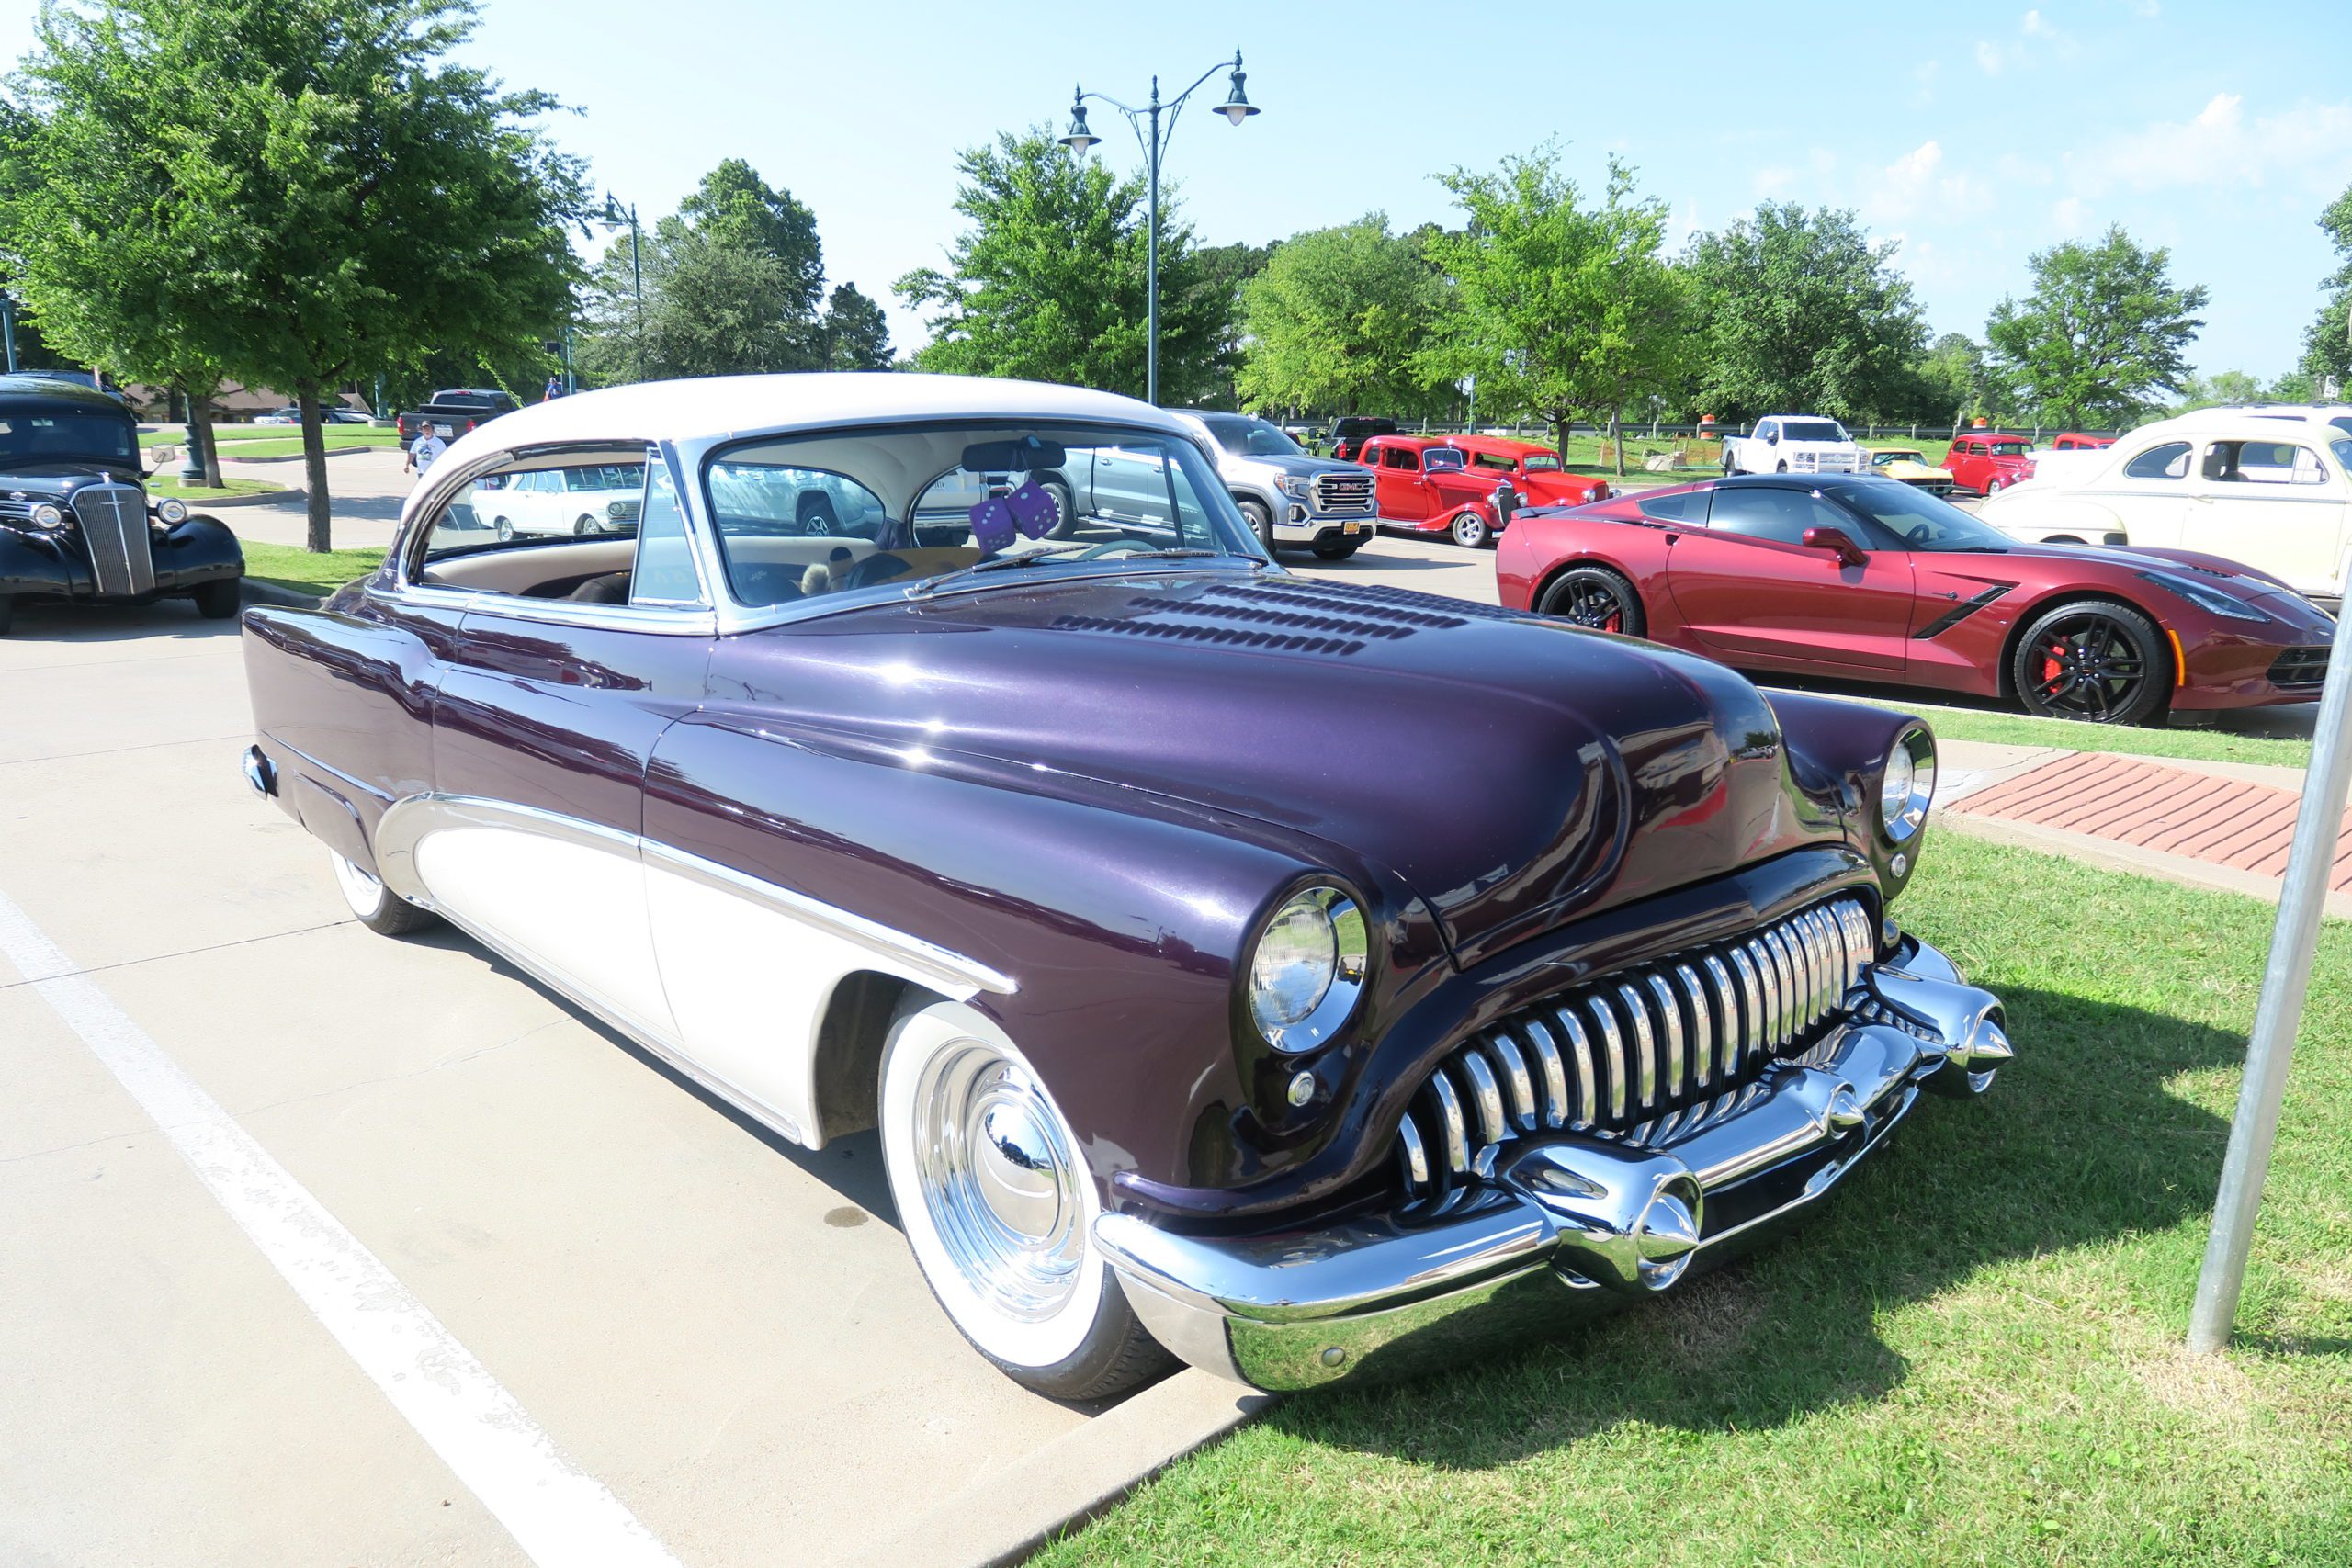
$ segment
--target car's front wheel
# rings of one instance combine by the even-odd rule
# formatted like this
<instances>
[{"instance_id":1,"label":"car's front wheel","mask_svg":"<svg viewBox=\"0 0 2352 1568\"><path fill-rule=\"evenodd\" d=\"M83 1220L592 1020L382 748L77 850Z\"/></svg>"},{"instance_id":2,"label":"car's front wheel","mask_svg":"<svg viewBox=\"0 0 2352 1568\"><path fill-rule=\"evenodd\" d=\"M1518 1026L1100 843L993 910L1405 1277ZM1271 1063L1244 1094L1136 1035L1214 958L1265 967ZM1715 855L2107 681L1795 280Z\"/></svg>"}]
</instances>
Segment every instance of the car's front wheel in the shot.
<instances>
[{"instance_id":1,"label":"car's front wheel","mask_svg":"<svg viewBox=\"0 0 2352 1568\"><path fill-rule=\"evenodd\" d=\"M1274 520L1271 509L1262 502L1249 498L1243 498L1238 501L1239 509L1266 553L1271 558L1277 554L1278 547L1274 536Z\"/></svg>"},{"instance_id":2,"label":"car's front wheel","mask_svg":"<svg viewBox=\"0 0 2352 1568\"><path fill-rule=\"evenodd\" d=\"M1735 477L1739 473L1733 449L1730 446L1726 445L1723 450L1720 464L1724 478Z\"/></svg>"},{"instance_id":3,"label":"car's front wheel","mask_svg":"<svg viewBox=\"0 0 2352 1568\"><path fill-rule=\"evenodd\" d=\"M394 895L377 876L336 852L329 851L336 882L353 916L373 931L389 936L404 934L432 925L438 917Z\"/></svg>"},{"instance_id":4,"label":"car's front wheel","mask_svg":"<svg viewBox=\"0 0 2352 1568\"><path fill-rule=\"evenodd\" d=\"M514 536L514 530L510 521L503 517L496 518L493 525L496 537L501 542L510 541Z\"/></svg>"},{"instance_id":5,"label":"car's front wheel","mask_svg":"<svg viewBox=\"0 0 2352 1568\"><path fill-rule=\"evenodd\" d=\"M1994 478L1988 481L1984 494L1988 497L1998 493L2004 489L2005 481L1999 478Z\"/></svg>"},{"instance_id":6,"label":"car's front wheel","mask_svg":"<svg viewBox=\"0 0 2352 1568\"><path fill-rule=\"evenodd\" d=\"M242 581L232 578L217 580L204 583L194 590L192 597L198 615L207 619L226 619L237 615L243 604Z\"/></svg>"},{"instance_id":7,"label":"car's front wheel","mask_svg":"<svg viewBox=\"0 0 2352 1568\"><path fill-rule=\"evenodd\" d=\"M595 530L596 525L594 517L584 514L575 519L573 529L575 536L585 536Z\"/></svg>"},{"instance_id":8,"label":"car's front wheel","mask_svg":"<svg viewBox=\"0 0 2352 1568\"><path fill-rule=\"evenodd\" d=\"M1491 532L1484 517L1475 511L1466 510L1456 514L1452 521L1449 531L1454 543L1465 548L1475 549L1483 547L1487 542Z\"/></svg>"},{"instance_id":9,"label":"car's front wheel","mask_svg":"<svg viewBox=\"0 0 2352 1568\"><path fill-rule=\"evenodd\" d=\"M966 1339L1007 1374L1035 1391L1061 1399L1100 1398L1126 1390L1163 1371L1170 1358L1143 1328L1091 1235L1099 1202L1078 1139L1025 1060L1003 1032L968 1005L938 998L901 1012L891 1027L881 1062L878 1118L886 1169L904 1235L936 1299Z\"/></svg>"},{"instance_id":10,"label":"car's front wheel","mask_svg":"<svg viewBox=\"0 0 2352 1568\"><path fill-rule=\"evenodd\" d=\"M2138 724L2163 711L2172 689L2172 662L2167 646L2155 625L2138 610L2119 603L2092 601L2064 604L2033 623L2018 642L2011 667L2015 688L2025 709L2036 715L2106 723Z\"/></svg>"}]
</instances>

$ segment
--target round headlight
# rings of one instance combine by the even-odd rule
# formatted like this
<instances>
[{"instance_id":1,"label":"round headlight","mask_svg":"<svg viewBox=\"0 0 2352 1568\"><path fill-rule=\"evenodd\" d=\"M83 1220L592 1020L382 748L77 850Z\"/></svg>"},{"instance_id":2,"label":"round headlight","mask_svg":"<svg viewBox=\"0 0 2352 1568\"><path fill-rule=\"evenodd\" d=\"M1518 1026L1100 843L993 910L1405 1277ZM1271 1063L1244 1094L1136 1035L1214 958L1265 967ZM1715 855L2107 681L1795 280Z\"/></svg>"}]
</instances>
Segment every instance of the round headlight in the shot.
<instances>
[{"instance_id":1,"label":"round headlight","mask_svg":"<svg viewBox=\"0 0 2352 1568\"><path fill-rule=\"evenodd\" d=\"M176 525L187 518L187 509L183 502L175 498L164 498L156 503L154 509L157 517L167 525Z\"/></svg>"},{"instance_id":2,"label":"round headlight","mask_svg":"<svg viewBox=\"0 0 2352 1568\"><path fill-rule=\"evenodd\" d=\"M44 529L57 529L64 526L65 515L62 509L52 503L41 503L31 509L30 519L35 525Z\"/></svg>"},{"instance_id":3,"label":"round headlight","mask_svg":"<svg viewBox=\"0 0 2352 1568\"><path fill-rule=\"evenodd\" d=\"M1914 836L1924 822L1934 790L1936 768L1933 742L1927 730L1916 727L1905 731L1892 747L1882 778L1879 810L1883 829L1890 840L1900 844Z\"/></svg>"},{"instance_id":4,"label":"round headlight","mask_svg":"<svg viewBox=\"0 0 2352 1568\"><path fill-rule=\"evenodd\" d=\"M1266 1041L1279 1050L1303 1052L1332 1039L1352 1014L1366 976L1368 943L1363 912L1352 897L1337 886L1319 885L1299 889L1277 908L1261 933L1248 968L1251 1020Z\"/></svg>"}]
</instances>

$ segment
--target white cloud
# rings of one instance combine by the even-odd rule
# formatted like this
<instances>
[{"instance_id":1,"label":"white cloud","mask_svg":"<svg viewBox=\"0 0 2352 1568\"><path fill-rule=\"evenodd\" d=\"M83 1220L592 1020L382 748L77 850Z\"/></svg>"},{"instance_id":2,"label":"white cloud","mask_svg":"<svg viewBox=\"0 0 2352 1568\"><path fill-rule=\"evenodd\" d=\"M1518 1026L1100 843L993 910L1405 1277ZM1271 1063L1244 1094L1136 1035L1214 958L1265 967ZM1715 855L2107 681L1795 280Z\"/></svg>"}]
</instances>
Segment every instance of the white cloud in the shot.
<instances>
[{"instance_id":1,"label":"white cloud","mask_svg":"<svg viewBox=\"0 0 2352 1568\"><path fill-rule=\"evenodd\" d=\"M1944 173L1944 153L1939 142L1931 139L1871 176L1861 204L1866 218L1874 223L1895 222L1922 214L1949 220L1978 216L1993 209L1994 190L1983 180L1966 170L1950 174Z\"/></svg>"},{"instance_id":2,"label":"white cloud","mask_svg":"<svg viewBox=\"0 0 2352 1568\"><path fill-rule=\"evenodd\" d=\"M2050 216L2052 228L2063 237L2075 237L2085 233L2088 226L2086 204L2078 197L2069 196L2052 204Z\"/></svg>"},{"instance_id":3,"label":"white cloud","mask_svg":"<svg viewBox=\"0 0 2352 1568\"><path fill-rule=\"evenodd\" d=\"M1981 70L1990 75L1998 75L2004 68L2005 55L2002 50L1988 40L1979 40L1975 47L1975 60Z\"/></svg>"},{"instance_id":4,"label":"white cloud","mask_svg":"<svg viewBox=\"0 0 2352 1568\"><path fill-rule=\"evenodd\" d=\"M1980 69L1988 75L1997 75L2012 66L2035 64L2039 56L2070 59L2078 52L2075 39L2035 8L2022 13L2016 39L2004 43L1981 39L1975 46L1974 57Z\"/></svg>"},{"instance_id":5,"label":"white cloud","mask_svg":"<svg viewBox=\"0 0 2352 1568\"><path fill-rule=\"evenodd\" d=\"M2217 94L2191 119L2161 121L2109 139L2066 160L2074 189L2092 197L2119 186L2140 191L2178 186L2258 186L2275 183L2333 191L2352 178L2352 102L2298 106L2276 114L2247 118L2240 94Z\"/></svg>"},{"instance_id":6,"label":"white cloud","mask_svg":"<svg viewBox=\"0 0 2352 1568\"><path fill-rule=\"evenodd\" d=\"M1796 177L1795 171L1784 165L1776 164L1758 168L1752 177L1752 186L1757 195L1763 197L1770 197L1784 195L1794 186Z\"/></svg>"}]
</instances>

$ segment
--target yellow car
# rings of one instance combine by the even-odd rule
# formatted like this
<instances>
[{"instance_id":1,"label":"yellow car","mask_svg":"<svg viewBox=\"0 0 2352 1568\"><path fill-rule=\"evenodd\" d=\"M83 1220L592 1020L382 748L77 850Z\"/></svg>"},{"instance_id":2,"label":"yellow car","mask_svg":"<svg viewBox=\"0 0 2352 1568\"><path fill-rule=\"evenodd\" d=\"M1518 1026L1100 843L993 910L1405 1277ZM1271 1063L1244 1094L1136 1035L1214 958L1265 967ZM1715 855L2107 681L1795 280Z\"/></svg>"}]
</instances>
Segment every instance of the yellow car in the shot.
<instances>
[{"instance_id":1,"label":"yellow car","mask_svg":"<svg viewBox=\"0 0 2352 1568\"><path fill-rule=\"evenodd\" d=\"M1948 469L1928 464L1921 450L1889 448L1874 450L1871 455L1871 473L1914 485L1938 496L1949 495L1953 487L1953 478Z\"/></svg>"}]
</instances>

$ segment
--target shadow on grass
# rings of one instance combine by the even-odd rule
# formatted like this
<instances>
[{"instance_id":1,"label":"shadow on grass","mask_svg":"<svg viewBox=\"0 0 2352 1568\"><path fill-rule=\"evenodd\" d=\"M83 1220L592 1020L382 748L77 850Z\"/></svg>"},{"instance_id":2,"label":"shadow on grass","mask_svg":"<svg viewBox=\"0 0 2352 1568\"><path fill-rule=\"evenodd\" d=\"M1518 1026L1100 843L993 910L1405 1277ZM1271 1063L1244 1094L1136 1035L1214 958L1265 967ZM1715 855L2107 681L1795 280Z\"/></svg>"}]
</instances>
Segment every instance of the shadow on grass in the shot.
<instances>
[{"instance_id":1,"label":"shadow on grass","mask_svg":"<svg viewBox=\"0 0 2352 1568\"><path fill-rule=\"evenodd\" d=\"M2244 1037L2181 1019L2027 989L2005 997L2020 1055L1984 1098L1962 1103L1926 1096L1880 1152L1804 1221L1752 1255L1564 1337L1415 1382L1284 1401L1265 1419L1310 1439L1458 1469L1502 1465L1631 1421L1705 1433L1770 1427L1839 1404L1879 1398L1904 1382L1908 1364L1872 1330L1878 1311L1928 1298L1989 1264L2165 1230L2207 1212L2217 1184L2228 1131L2222 1120L2165 1091L2170 1077L2242 1061ZM2335 1353L2342 1348L2303 1339L2299 1353Z\"/></svg>"}]
</instances>

